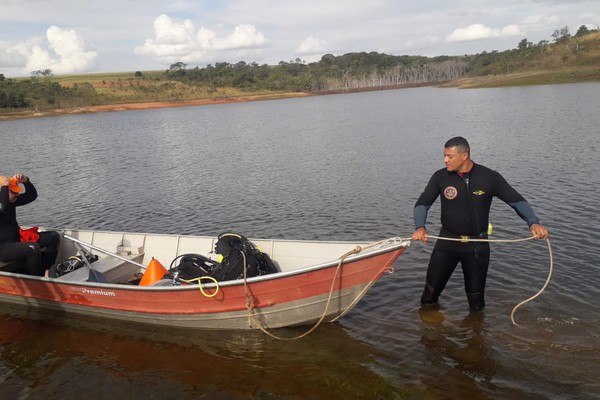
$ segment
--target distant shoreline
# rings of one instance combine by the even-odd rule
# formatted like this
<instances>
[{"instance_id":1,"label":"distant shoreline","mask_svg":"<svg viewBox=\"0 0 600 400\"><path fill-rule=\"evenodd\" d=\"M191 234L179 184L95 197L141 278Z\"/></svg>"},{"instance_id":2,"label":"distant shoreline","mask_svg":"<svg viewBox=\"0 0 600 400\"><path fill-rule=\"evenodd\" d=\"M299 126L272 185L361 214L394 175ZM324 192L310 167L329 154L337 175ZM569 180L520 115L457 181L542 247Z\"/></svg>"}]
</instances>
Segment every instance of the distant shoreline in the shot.
<instances>
[{"instance_id":1,"label":"distant shoreline","mask_svg":"<svg viewBox=\"0 0 600 400\"><path fill-rule=\"evenodd\" d=\"M434 86L434 83L420 83L416 84L406 84L391 86L379 87L359 88L343 90L333 90L316 93L304 92L297 92L257 95L223 97L190 100L174 101L148 102L112 104L93 106L84 106L75 108L55 109L40 111L31 110L0 113L0 121L33 118L94 113L107 112L169 108L233 103L266 100L293 98L360 92L388 90L429 86Z\"/></svg>"},{"instance_id":2,"label":"distant shoreline","mask_svg":"<svg viewBox=\"0 0 600 400\"><path fill-rule=\"evenodd\" d=\"M72 115L92 113L169 108L219 104L224 104L255 101L294 98L360 92L388 90L419 87L461 88L466 89L540 85L585 82L598 82L600 75L596 72L581 76L572 76L570 71L531 71L499 75L476 77L466 77L447 82L410 84L391 86L348 89L315 93L303 92L278 93L274 94L259 94L244 96L228 96L190 100L114 104L39 111L31 110L0 113L0 121L66 115Z\"/></svg>"},{"instance_id":3,"label":"distant shoreline","mask_svg":"<svg viewBox=\"0 0 600 400\"><path fill-rule=\"evenodd\" d=\"M289 98L314 96L314 94L308 93L283 93L281 94L255 95L231 97L177 101L148 102L138 103L115 104L92 106L88 106L64 109L56 109L40 111L31 110L0 113L0 121L67 115L134 110L139 110L169 108L232 103L266 100Z\"/></svg>"}]
</instances>

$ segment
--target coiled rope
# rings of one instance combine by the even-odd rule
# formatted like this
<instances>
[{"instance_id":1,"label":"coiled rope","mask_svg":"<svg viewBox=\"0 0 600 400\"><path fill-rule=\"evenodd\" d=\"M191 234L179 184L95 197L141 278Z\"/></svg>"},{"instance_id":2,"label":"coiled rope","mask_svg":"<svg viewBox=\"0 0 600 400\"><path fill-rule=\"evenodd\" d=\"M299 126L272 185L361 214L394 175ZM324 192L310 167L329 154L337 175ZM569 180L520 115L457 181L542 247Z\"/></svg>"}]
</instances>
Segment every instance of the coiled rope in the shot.
<instances>
[{"instance_id":1,"label":"coiled rope","mask_svg":"<svg viewBox=\"0 0 600 400\"><path fill-rule=\"evenodd\" d=\"M515 320L514 316L518 308L541 295L548 285L550 281L553 271L553 257L552 248L549 239L545 238L548 247L549 257L549 270L547 278L543 286L536 294L517 304L511 311L511 320L514 325L518 325ZM538 238L534 235L530 237L518 239L471 239L440 237L431 235L427 235L428 238L432 238L440 240L468 242L484 242L507 243L522 242Z\"/></svg>"}]
</instances>

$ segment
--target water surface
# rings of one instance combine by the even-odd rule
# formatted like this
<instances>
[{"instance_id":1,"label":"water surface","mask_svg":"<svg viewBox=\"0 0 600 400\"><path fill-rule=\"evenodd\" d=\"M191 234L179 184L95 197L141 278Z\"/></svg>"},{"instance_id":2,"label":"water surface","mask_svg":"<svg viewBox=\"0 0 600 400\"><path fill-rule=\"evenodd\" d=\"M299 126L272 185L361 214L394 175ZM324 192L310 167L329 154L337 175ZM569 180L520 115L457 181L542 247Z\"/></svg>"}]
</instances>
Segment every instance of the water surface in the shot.
<instances>
[{"instance_id":1,"label":"water surface","mask_svg":"<svg viewBox=\"0 0 600 400\"><path fill-rule=\"evenodd\" d=\"M519 309L516 316L519 326L510 324L512 307L541 289L549 270L549 253L544 241L493 245L487 289L487 308L483 314L469 314L460 271L456 271L441 298L440 310L421 311L418 304L432 244L415 243L394 265L395 272L382 278L353 312L340 322L322 327L307 338L296 342L278 342L258 332L195 332L84 321L60 315L36 315L33 311L4 306L0 315L0 394L2 398L64 399L88 396L139 399L255 398L268 399L413 398L532 399L597 398L600 342L598 310L600 242L598 223L600 124L598 83L520 88L463 90L424 88L158 110L133 111L0 122L0 135L4 150L0 165L2 173L24 172L35 183L41 197L18 212L21 224L108 230L214 235L230 229L252 237L369 241L412 234L412 206L432 173L442 167L442 144L451 136L464 135L471 143L473 160L498 171L527 198L549 231L554 253L554 276L543 295ZM491 209L496 238L514 239L530 236L526 226L508 206L497 200ZM430 210L429 230L439 230L439 209L437 205ZM294 336L303 329L282 332Z\"/></svg>"}]
</instances>

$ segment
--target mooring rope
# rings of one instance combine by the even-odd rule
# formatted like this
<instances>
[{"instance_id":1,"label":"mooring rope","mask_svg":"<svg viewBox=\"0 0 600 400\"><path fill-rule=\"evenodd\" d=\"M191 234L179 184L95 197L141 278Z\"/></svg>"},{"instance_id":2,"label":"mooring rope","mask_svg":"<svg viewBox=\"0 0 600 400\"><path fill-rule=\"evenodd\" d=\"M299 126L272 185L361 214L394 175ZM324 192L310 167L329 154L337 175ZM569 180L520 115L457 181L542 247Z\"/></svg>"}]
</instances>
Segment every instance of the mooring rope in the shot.
<instances>
[{"instance_id":1,"label":"mooring rope","mask_svg":"<svg viewBox=\"0 0 600 400\"><path fill-rule=\"evenodd\" d=\"M541 295L548 285L553 273L553 255L551 245L549 240L546 236L545 240L548 246L549 258L549 270L547 278L542 288L534 295L516 305L511 312L511 320L514 325L518 325L515 320L514 316L518 308ZM458 238L440 237L431 235L427 235L428 238L432 238L440 240L468 242L483 242L506 243L522 242L538 238L535 234L529 237L518 239L475 239L467 238L469 239Z\"/></svg>"},{"instance_id":2,"label":"mooring rope","mask_svg":"<svg viewBox=\"0 0 600 400\"><path fill-rule=\"evenodd\" d=\"M249 292L247 283L246 268L244 268L244 283L246 298L246 306L248 310L248 316L250 325L252 326L252 322L264 333L274 339L291 341L300 339L305 337L314 331L325 319L333 296L335 284L340 270L346 258L351 255L360 253L361 251L387 242L389 238L363 246L357 246L340 257L332 280L326 304L324 310L319 319L310 329L299 335L292 337L283 337L275 335L262 326L261 322L257 320L251 295ZM351 305L355 303L356 299L341 313L343 314L347 312ZM242 251L244 259L244 266L246 262L245 256ZM363 290L357 297L363 294ZM332 321L336 321L337 317ZM370 284L374 281L373 279Z\"/></svg>"},{"instance_id":3,"label":"mooring rope","mask_svg":"<svg viewBox=\"0 0 600 400\"><path fill-rule=\"evenodd\" d=\"M265 328L257 318L254 308L253 300L247 280L246 257L242 251L242 256L244 260L244 289L246 301L246 307L248 311L248 320L250 326L254 325L264 333L274 339L291 341L300 339L305 337L314 331L325 319L332 299L336 280L343 263L348 256L360 253L362 250L382 244L391 239L387 239L372 243L363 247L357 246L340 257L331 284L326 304L322 314L317 322L310 328L302 334L292 337L283 337L275 335ZM545 238L548 247L550 263L548 276L542 288L534 295L516 305L511 312L511 320L514 325L518 325L515 320L514 316L518 308L541 295L548 285L550 281L553 271L553 255L551 245L549 239ZM511 243L523 242L538 238L534 234L530 237L515 239L475 239L453 238L430 235L426 235L429 238L440 240L468 242ZM332 321L336 320L346 313L349 309L356 301L356 298L339 316L335 317ZM412 241L412 239L396 238L401 241ZM367 287L371 286L375 280L373 278ZM364 293L365 289L359 293L358 298Z\"/></svg>"}]
</instances>

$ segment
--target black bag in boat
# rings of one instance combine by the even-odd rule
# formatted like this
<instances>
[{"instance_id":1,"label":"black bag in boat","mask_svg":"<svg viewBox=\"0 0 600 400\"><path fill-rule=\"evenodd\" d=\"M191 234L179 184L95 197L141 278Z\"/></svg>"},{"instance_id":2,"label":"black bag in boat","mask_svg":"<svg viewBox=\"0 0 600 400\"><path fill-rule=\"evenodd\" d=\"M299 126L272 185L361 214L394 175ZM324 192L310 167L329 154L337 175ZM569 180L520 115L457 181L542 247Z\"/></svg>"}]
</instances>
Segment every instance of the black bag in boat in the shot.
<instances>
[{"instance_id":1,"label":"black bag in boat","mask_svg":"<svg viewBox=\"0 0 600 400\"><path fill-rule=\"evenodd\" d=\"M212 270L210 275L218 281L223 281L237 279L242 279L244 276L244 264L246 267L246 277L253 277L277 272L277 268L268 255L262 252L251 242L243 236L235 233L226 232L219 235L215 247L215 252L223 256L222 262Z\"/></svg>"},{"instance_id":2,"label":"black bag in boat","mask_svg":"<svg viewBox=\"0 0 600 400\"><path fill-rule=\"evenodd\" d=\"M212 271L218 264L217 262L212 260L209 258L199 254L184 254L175 258L171 263L167 277L171 279L178 278L184 280L190 280L204 276L210 276ZM179 260L178 266L173 267L177 260Z\"/></svg>"},{"instance_id":3,"label":"black bag in boat","mask_svg":"<svg viewBox=\"0 0 600 400\"><path fill-rule=\"evenodd\" d=\"M56 263L49 268L48 272L48 276L52 278L57 278L62 276L68 273L76 270L84 266L85 264L81 255L72 256L65 260L61 262ZM87 258L88 262L92 263L98 260L99 256L86 253L85 252L83 256Z\"/></svg>"}]
</instances>

